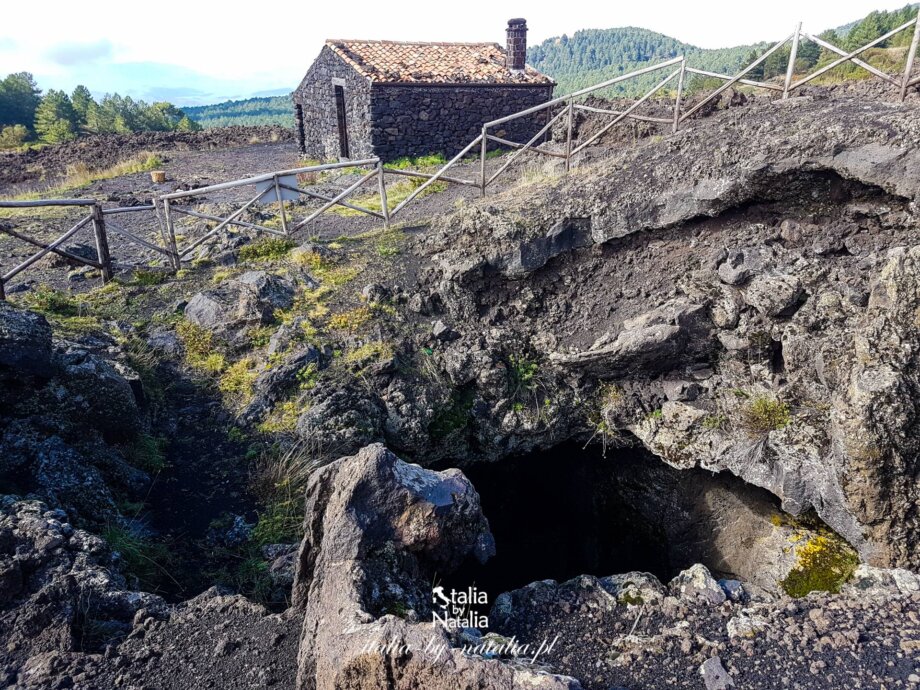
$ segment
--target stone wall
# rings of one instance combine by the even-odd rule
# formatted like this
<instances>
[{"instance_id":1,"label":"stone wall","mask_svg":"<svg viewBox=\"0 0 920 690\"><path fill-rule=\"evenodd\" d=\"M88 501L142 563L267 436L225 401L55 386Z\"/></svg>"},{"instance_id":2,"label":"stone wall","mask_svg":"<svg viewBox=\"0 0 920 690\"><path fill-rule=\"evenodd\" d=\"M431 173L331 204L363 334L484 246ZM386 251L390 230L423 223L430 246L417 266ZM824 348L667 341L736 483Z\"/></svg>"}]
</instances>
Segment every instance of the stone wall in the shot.
<instances>
[{"instance_id":1,"label":"stone wall","mask_svg":"<svg viewBox=\"0 0 920 690\"><path fill-rule=\"evenodd\" d=\"M374 154L385 160L401 157L440 153L451 156L457 153L477 136L485 122L526 109L552 98L553 86L400 86L374 85L371 90L370 110L373 119L371 135ZM507 123L501 131L492 132L498 136L525 143L545 124L547 113L541 112L529 117Z\"/></svg>"},{"instance_id":2,"label":"stone wall","mask_svg":"<svg viewBox=\"0 0 920 690\"><path fill-rule=\"evenodd\" d=\"M307 156L323 160L339 160L340 154L335 95L333 79L343 80L346 111L346 118L350 155L353 160L373 156L370 141L370 87L368 81L343 61L329 48L324 46L319 56L293 94L294 104L302 106L303 120L303 150Z\"/></svg>"}]
</instances>

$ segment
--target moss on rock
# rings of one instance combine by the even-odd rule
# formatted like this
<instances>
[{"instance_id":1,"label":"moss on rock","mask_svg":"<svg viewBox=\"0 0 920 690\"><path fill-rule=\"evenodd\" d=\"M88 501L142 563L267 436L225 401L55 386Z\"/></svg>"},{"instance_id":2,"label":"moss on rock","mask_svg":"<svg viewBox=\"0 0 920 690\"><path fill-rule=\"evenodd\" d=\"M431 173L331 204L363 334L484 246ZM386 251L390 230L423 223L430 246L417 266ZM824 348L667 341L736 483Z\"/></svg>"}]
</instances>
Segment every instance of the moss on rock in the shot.
<instances>
[{"instance_id":1,"label":"moss on rock","mask_svg":"<svg viewBox=\"0 0 920 690\"><path fill-rule=\"evenodd\" d=\"M844 540L833 534L818 534L796 549L797 563L780 584L784 592L795 598L802 597L813 591L824 591L837 594L841 587L851 578L859 563L859 556Z\"/></svg>"}]
</instances>

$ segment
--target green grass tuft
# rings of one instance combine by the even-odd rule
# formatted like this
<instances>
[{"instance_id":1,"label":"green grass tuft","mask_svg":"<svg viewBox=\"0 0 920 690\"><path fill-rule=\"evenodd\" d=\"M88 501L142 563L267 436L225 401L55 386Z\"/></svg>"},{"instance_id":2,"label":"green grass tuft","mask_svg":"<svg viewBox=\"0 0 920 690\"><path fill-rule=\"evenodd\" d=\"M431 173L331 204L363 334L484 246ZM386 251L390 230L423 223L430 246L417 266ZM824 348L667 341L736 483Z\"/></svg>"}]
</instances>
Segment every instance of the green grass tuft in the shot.
<instances>
[{"instance_id":1,"label":"green grass tuft","mask_svg":"<svg viewBox=\"0 0 920 690\"><path fill-rule=\"evenodd\" d=\"M295 247L296 243L291 240L283 238L268 237L252 243L245 245L239 249L238 256L239 260L246 262L269 261L279 260L285 257L291 249Z\"/></svg>"},{"instance_id":2,"label":"green grass tuft","mask_svg":"<svg viewBox=\"0 0 920 690\"><path fill-rule=\"evenodd\" d=\"M745 429L751 434L767 434L772 431L781 429L791 424L791 412L788 404L766 396L756 396L750 400L742 412L742 421Z\"/></svg>"}]
</instances>

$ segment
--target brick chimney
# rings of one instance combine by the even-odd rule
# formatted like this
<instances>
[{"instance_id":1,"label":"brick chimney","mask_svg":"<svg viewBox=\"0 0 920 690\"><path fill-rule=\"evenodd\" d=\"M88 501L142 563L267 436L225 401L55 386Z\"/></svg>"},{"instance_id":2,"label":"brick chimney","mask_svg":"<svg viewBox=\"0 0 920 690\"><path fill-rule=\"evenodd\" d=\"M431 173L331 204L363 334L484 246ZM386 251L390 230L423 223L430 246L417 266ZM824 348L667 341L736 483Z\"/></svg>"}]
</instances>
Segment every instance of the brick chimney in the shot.
<instances>
[{"instance_id":1,"label":"brick chimney","mask_svg":"<svg viewBox=\"0 0 920 690\"><path fill-rule=\"evenodd\" d=\"M526 20L522 18L516 18L508 20L507 33L507 44L506 67L513 72L518 73L523 72L525 68L527 43L526 39L527 29Z\"/></svg>"}]
</instances>

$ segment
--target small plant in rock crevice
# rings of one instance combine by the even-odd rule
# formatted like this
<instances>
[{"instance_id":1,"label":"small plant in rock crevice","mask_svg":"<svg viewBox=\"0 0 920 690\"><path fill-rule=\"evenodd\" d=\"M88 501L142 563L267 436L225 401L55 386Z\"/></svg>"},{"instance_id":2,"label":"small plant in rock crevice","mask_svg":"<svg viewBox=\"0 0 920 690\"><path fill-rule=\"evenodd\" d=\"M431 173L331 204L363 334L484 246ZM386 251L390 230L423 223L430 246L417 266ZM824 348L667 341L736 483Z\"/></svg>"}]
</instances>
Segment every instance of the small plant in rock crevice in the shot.
<instances>
[{"instance_id":1,"label":"small plant in rock crevice","mask_svg":"<svg viewBox=\"0 0 920 690\"><path fill-rule=\"evenodd\" d=\"M103 530L101 535L120 559L124 573L136 583L131 587L157 593L167 581L177 584L170 571L173 559L166 545L154 541L132 526L118 523L109 523Z\"/></svg>"},{"instance_id":2,"label":"small plant in rock crevice","mask_svg":"<svg viewBox=\"0 0 920 690\"><path fill-rule=\"evenodd\" d=\"M513 395L533 390L537 384L537 377L539 373L539 364L535 361L523 355L509 355L508 362L509 386Z\"/></svg>"},{"instance_id":3,"label":"small plant in rock crevice","mask_svg":"<svg viewBox=\"0 0 920 690\"><path fill-rule=\"evenodd\" d=\"M789 425L792 419L790 406L786 403L764 395L759 395L750 399L742 410L742 425L749 433L757 435L767 434L773 431L782 429Z\"/></svg>"},{"instance_id":4,"label":"small plant in rock crevice","mask_svg":"<svg viewBox=\"0 0 920 690\"><path fill-rule=\"evenodd\" d=\"M130 445L125 448L125 455L129 464L151 474L157 473L168 467L164 454L165 440L142 432Z\"/></svg>"},{"instance_id":5,"label":"small plant in rock crevice","mask_svg":"<svg viewBox=\"0 0 920 690\"><path fill-rule=\"evenodd\" d=\"M593 432L586 445L590 444L596 439L600 439L602 446L602 454L606 455L607 446L617 447L624 444L620 431L615 427L615 417L622 407L626 398L622 389L614 383L604 383L599 386L595 396L588 406L587 422Z\"/></svg>"}]
</instances>

